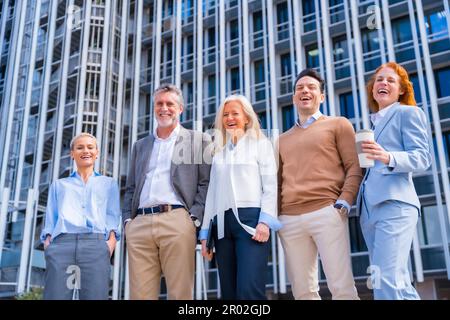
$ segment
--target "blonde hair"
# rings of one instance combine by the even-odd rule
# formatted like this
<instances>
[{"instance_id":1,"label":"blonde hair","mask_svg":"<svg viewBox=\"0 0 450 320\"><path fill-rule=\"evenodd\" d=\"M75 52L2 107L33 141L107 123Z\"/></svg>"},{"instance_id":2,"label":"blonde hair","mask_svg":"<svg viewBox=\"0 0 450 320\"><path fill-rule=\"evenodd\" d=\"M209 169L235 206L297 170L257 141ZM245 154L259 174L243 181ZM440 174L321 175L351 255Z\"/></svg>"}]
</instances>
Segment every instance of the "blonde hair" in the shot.
<instances>
[{"instance_id":1,"label":"blonde hair","mask_svg":"<svg viewBox=\"0 0 450 320\"><path fill-rule=\"evenodd\" d=\"M95 142L96 147L97 151L99 149L98 147L97 140L95 136L89 133L83 132L73 137L70 143L70 150L73 150L75 142L80 138L84 137L88 137L93 139Z\"/></svg>"},{"instance_id":2,"label":"blonde hair","mask_svg":"<svg viewBox=\"0 0 450 320\"><path fill-rule=\"evenodd\" d=\"M236 94L226 97L219 107L216 113L215 123L214 128L215 128L214 139L216 145L220 150L226 143L226 131L223 125L223 120L224 108L227 103L234 102L238 102L242 107L243 112L247 117L249 121L245 128L245 132L249 131L252 136L256 138L260 138L263 135L257 114L255 112L249 100L245 96Z\"/></svg>"}]
</instances>

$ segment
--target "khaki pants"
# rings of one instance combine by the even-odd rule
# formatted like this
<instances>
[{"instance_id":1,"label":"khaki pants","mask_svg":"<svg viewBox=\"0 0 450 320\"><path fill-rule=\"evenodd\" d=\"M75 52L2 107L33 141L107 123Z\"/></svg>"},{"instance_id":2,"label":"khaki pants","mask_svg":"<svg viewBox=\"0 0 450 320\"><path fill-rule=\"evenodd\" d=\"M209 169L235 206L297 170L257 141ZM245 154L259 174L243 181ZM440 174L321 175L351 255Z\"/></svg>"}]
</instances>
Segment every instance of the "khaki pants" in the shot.
<instances>
[{"instance_id":1,"label":"khaki pants","mask_svg":"<svg viewBox=\"0 0 450 320\"><path fill-rule=\"evenodd\" d=\"M287 271L295 299L309 300L320 299L318 280L318 252L320 256L329 289L332 294L333 299L359 299L353 277L351 263L348 224L348 218L340 215L334 207L331 205L318 210L304 214L294 216L282 215L279 218L283 225L279 232L280 239L284 248L286 259Z\"/></svg>"},{"instance_id":2,"label":"khaki pants","mask_svg":"<svg viewBox=\"0 0 450 320\"><path fill-rule=\"evenodd\" d=\"M184 207L160 214L139 215L134 219L126 224L125 229L129 262L130 298L134 300L152 299L156 301L159 297L160 291L161 273L165 276L169 300L193 300L195 261L196 230L190 217Z\"/></svg>"}]
</instances>

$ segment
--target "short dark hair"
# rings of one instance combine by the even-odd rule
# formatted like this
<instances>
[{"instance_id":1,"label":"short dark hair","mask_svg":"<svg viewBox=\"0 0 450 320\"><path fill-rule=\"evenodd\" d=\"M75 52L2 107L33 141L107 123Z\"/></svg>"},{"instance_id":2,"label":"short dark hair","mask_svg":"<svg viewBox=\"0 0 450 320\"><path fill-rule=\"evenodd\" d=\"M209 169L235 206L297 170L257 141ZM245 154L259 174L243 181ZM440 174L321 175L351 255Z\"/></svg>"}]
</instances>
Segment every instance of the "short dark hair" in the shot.
<instances>
[{"instance_id":1,"label":"short dark hair","mask_svg":"<svg viewBox=\"0 0 450 320\"><path fill-rule=\"evenodd\" d=\"M307 76L311 77L319 81L321 93L324 93L325 87L325 82L323 78L321 76L316 70L311 68L306 68L308 69L305 69L299 73L294 83L293 88L293 93L295 94L296 89L296 85L299 80L304 77Z\"/></svg>"}]
</instances>

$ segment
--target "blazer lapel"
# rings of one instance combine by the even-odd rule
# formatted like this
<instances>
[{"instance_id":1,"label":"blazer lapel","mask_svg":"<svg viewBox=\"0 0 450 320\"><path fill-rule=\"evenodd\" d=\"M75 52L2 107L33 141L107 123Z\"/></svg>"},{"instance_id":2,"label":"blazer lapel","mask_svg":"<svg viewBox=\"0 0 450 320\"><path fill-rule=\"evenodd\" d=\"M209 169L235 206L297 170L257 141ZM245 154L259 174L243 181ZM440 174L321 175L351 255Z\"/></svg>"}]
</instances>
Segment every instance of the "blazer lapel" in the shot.
<instances>
[{"instance_id":1,"label":"blazer lapel","mask_svg":"<svg viewBox=\"0 0 450 320\"><path fill-rule=\"evenodd\" d=\"M383 118L380 122L375 128L374 137L375 141L377 141L379 136L382 132L386 126L392 118L398 109L399 104L396 105L391 107L391 108Z\"/></svg>"},{"instance_id":2,"label":"blazer lapel","mask_svg":"<svg viewBox=\"0 0 450 320\"><path fill-rule=\"evenodd\" d=\"M138 190L138 194L140 194L142 190L144 182L145 182L147 172L148 172L151 155L152 149L153 149L154 139L153 135L150 135L146 140L144 144L145 144L142 152L140 156L140 160L138 164L138 165L142 165L142 173L144 173L139 176Z\"/></svg>"}]
</instances>

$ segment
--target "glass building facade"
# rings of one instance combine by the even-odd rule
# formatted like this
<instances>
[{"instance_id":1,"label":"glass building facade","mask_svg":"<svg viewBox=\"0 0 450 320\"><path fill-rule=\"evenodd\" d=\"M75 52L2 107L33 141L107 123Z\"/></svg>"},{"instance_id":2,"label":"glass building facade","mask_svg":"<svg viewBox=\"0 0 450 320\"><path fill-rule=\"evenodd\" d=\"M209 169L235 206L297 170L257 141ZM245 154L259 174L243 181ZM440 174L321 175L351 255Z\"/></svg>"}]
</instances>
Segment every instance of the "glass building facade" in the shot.
<instances>
[{"instance_id":1,"label":"glass building facade","mask_svg":"<svg viewBox=\"0 0 450 320\"><path fill-rule=\"evenodd\" d=\"M414 182L423 207L411 253L411 267L413 279L425 298L449 297L450 258L449 247L450 185L449 181L450 113L450 16L448 0L126 0L0 0L0 266L0 296L6 297L42 284L45 265L42 248L38 238L42 225L49 184L55 179L66 176L74 168L68 152L71 136L84 130L97 135L102 153L95 169L118 180L123 193L131 145L137 140L149 134L153 127L151 92L162 82L174 83L182 89L186 105L180 120L185 127L204 131L212 126L217 106L228 94L241 93L250 99L261 120L262 127L272 132L283 132L294 124L296 111L292 104L292 87L296 74L305 67L316 68L326 80L327 97L321 111L328 115L347 117L357 129L370 127L365 84L378 66L386 61L397 61L409 70L419 106L426 112L429 122L430 144L434 152L433 165L428 171L414 176ZM353 209L349 220L353 269L358 286L363 294L367 277L368 253ZM282 249L275 234L272 238L272 252L267 272L269 292L282 294L290 291ZM213 264L198 258L195 297L219 297L217 270ZM111 298L118 299L128 298L126 256L123 241L118 244L111 276ZM321 270L321 283L326 284Z\"/></svg>"}]
</instances>

